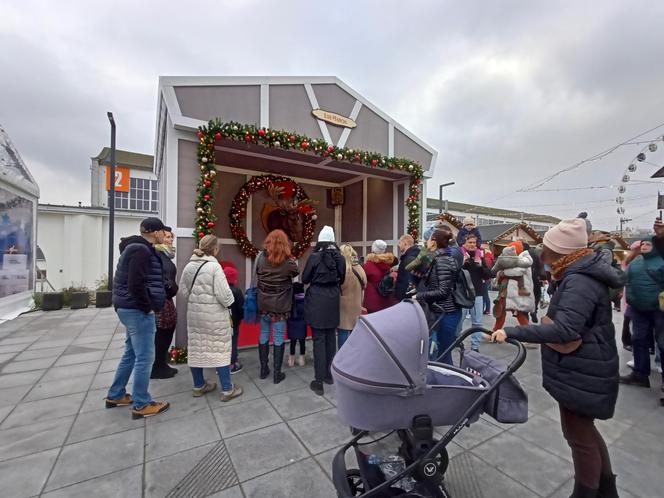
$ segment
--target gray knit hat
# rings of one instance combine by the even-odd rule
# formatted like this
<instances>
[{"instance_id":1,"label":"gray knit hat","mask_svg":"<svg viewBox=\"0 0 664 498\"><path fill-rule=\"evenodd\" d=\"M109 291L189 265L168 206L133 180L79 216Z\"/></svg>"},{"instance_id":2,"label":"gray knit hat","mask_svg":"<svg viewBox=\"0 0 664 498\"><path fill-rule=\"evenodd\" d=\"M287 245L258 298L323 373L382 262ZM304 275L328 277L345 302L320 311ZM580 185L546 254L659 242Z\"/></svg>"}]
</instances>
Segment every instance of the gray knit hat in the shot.
<instances>
[{"instance_id":1,"label":"gray knit hat","mask_svg":"<svg viewBox=\"0 0 664 498\"><path fill-rule=\"evenodd\" d=\"M586 212L582 212L576 217L582 219L585 221L587 234L588 234L589 236L593 229L592 223L591 222L588 218L588 213Z\"/></svg>"}]
</instances>

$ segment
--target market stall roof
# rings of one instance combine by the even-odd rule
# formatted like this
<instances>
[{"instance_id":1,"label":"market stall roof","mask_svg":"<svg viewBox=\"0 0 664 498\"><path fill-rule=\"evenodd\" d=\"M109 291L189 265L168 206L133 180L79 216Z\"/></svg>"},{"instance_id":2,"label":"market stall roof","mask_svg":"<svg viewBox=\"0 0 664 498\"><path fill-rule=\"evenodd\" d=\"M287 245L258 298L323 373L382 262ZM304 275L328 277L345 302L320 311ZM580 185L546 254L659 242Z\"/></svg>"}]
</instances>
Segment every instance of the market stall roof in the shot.
<instances>
[{"instance_id":1,"label":"market stall roof","mask_svg":"<svg viewBox=\"0 0 664 498\"><path fill-rule=\"evenodd\" d=\"M1 124L0 125L0 178L9 184L35 197L39 197L39 188L35 180Z\"/></svg>"},{"instance_id":2,"label":"market stall roof","mask_svg":"<svg viewBox=\"0 0 664 498\"><path fill-rule=\"evenodd\" d=\"M154 163L155 172L159 177L164 164L166 137L169 127L181 132L193 132L213 119L299 133L314 139L323 139L330 145L378 153L390 157L402 157L420 163L426 177L432 176L436 161L437 152L336 77L166 77L160 77ZM307 177L313 172L318 179L340 183L362 175L394 180L408 179L408 171L373 168L361 164L321 157L311 152L267 148L261 145L223 140L216 145L216 163L242 169L276 173L302 177L306 167Z\"/></svg>"}]
</instances>

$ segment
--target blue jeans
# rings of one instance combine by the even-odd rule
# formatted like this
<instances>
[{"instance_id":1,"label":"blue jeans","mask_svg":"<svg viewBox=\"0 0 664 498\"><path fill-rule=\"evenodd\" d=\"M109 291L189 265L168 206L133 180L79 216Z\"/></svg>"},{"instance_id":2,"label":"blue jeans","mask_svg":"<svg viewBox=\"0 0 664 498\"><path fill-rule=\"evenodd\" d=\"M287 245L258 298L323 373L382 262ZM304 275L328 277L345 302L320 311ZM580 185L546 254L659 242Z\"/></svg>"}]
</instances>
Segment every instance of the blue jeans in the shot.
<instances>
[{"instance_id":1,"label":"blue jeans","mask_svg":"<svg viewBox=\"0 0 664 498\"><path fill-rule=\"evenodd\" d=\"M471 319L471 325L474 327L482 327L483 323L484 300L482 296L476 296L474 307L470 309ZM471 339L471 349L478 349L480 343L482 339L482 332L477 332L472 334Z\"/></svg>"},{"instance_id":2,"label":"blue jeans","mask_svg":"<svg viewBox=\"0 0 664 498\"><path fill-rule=\"evenodd\" d=\"M152 399L148 391L150 377L155 355L154 342L156 331L155 313L148 314L136 309L125 309L119 308L117 313L121 322L127 329L124 353L117 368L113 382L108 392L107 397L114 400L123 398L126 393L126 386L133 370L133 409L141 409L150 403Z\"/></svg>"},{"instance_id":3,"label":"blue jeans","mask_svg":"<svg viewBox=\"0 0 664 498\"><path fill-rule=\"evenodd\" d=\"M442 354L445 350L451 346L455 340L457 335L457 327L462 317L462 312L465 313L465 310L458 310L452 313L446 313L437 326L436 337L438 345L438 355ZM452 357L451 352L439 360L443 363L452 364Z\"/></svg>"},{"instance_id":4,"label":"blue jeans","mask_svg":"<svg viewBox=\"0 0 664 498\"><path fill-rule=\"evenodd\" d=\"M233 384L231 380L231 376L230 365L221 367L217 367L216 371L220 381L222 390L224 392L230 392L233 388ZM203 370L203 368L197 367L190 367L190 369L194 383L194 388L202 388L205 384L205 380Z\"/></svg>"},{"instance_id":5,"label":"blue jeans","mask_svg":"<svg viewBox=\"0 0 664 498\"><path fill-rule=\"evenodd\" d=\"M339 328L338 330L337 328L338 336L338 348L336 349L341 349L342 346L348 338L352 330L348 330Z\"/></svg>"},{"instance_id":6,"label":"blue jeans","mask_svg":"<svg viewBox=\"0 0 664 498\"><path fill-rule=\"evenodd\" d=\"M655 348L660 350L660 357L664 351L664 313L658 310L648 311L639 311L631 306L632 324L632 348L634 359L634 373L640 376L650 376L650 362L649 347L650 341L654 333L655 341Z\"/></svg>"},{"instance_id":7,"label":"blue jeans","mask_svg":"<svg viewBox=\"0 0 664 498\"><path fill-rule=\"evenodd\" d=\"M265 344L269 343L270 335L270 325L272 324L274 339L274 345L279 346L283 344L286 325L286 320L271 322L270 315L262 315L260 325L260 338L259 340L260 344Z\"/></svg>"}]
</instances>

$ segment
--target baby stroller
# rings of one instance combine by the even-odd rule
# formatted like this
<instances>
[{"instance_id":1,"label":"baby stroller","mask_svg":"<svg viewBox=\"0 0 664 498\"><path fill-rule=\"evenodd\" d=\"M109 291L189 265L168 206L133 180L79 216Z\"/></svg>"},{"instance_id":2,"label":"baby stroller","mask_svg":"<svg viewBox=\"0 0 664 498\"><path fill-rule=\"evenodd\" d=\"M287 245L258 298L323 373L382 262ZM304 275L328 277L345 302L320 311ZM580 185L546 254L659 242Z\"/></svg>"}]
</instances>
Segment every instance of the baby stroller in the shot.
<instances>
[{"instance_id":1,"label":"baby stroller","mask_svg":"<svg viewBox=\"0 0 664 498\"><path fill-rule=\"evenodd\" d=\"M404 498L427 497L451 498L443 482L449 461L446 446L464 427L476 422L483 412L503 423L524 423L527 419L527 395L512 375L525 361L526 351L518 341L506 341L517 348L516 356L509 366L489 356L463 349L463 340L476 331L491 332L477 327L464 331L442 356L458 347L462 348L460 367L428 361L429 331L423 310L415 301L405 300L391 308L360 317L344 348L337 353L332 364L332 373L336 387L337 408L339 417L353 428L354 438L337 452L333 461L333 481L339 498L361 497L365 498L395 496ZM395 431L400 441L399 456L404 465L401 471L387 473L362 451L360 439L368 435L368 431ZM357 469L346 469L345 455L350 448L354 450L358 465ZM437 426L451 426L440 440L434 439L433 429Z\"/></svg>"}]
</instances>

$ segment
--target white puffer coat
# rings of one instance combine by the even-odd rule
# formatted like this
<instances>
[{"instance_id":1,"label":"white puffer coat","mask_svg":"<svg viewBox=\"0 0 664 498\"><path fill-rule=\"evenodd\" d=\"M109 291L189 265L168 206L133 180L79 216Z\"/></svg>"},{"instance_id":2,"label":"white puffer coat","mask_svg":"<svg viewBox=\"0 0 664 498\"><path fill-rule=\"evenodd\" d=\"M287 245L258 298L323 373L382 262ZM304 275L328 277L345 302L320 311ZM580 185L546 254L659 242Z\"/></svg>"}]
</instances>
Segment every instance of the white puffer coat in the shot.
<instances>
[{"instance_id":1,"label":"white puffer coat","mask_svg":"<svg viewBox=\"0 0 664 498\"><path fill-rule=\"evenodd\" d=\"M200 257L194 254L183 271L179 287L179 293L187 304L188 356L188 365L193 367L212 368L230 365L232 343L232 322L229 308L234 301L233 295L221 266L214 256L204 256ZM200 270L192 287L192 282L197 271L205 261L204 265Z\"/></svg>"},{"instance_id":2,"label":"white puffer coat","mask_svg":"<svg viewBox=\"0 0 664 498\"><path fill-rule=\"evenodd\" d=\"M502 270L506 277L523 277L523 282L524 288L530 293L526 296L520 296L518 290L518 281L511 279L508 282L505 309L509 311L519 311L527 313L531 313L535 311L535 302L531 269L533 262L532 258L528 252L524 251L518 256L519 260L519 267Z\"/></svg>"}]
</instances>

